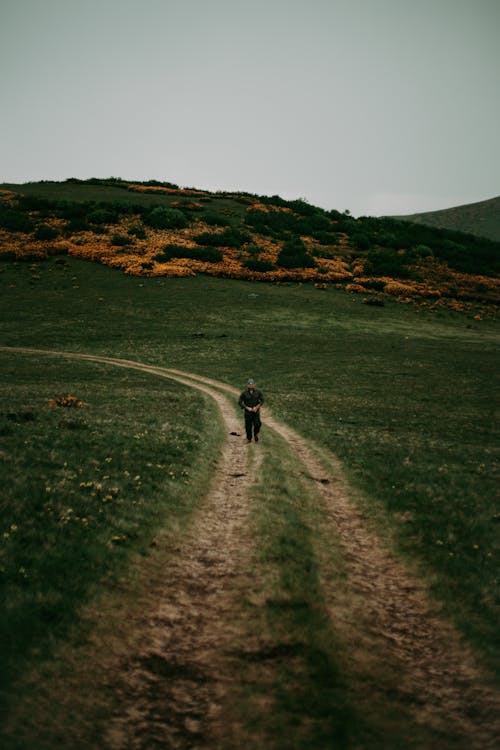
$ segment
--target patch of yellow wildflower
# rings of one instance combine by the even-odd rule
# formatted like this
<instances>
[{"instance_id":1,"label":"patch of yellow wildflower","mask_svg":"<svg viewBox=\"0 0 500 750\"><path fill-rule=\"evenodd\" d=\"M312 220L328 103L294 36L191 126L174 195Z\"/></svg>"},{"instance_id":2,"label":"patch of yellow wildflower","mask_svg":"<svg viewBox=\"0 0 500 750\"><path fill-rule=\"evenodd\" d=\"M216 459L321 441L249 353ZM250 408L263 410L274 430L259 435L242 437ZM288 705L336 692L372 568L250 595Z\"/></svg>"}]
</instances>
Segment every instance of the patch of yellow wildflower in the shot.
<instances>
[{"instance_id":1,"label":"patch of yellow wildflower","mask_svg":"<svg viewBox=\"0 0 500 750\"><path fill-rule=\"evenodd\" d=\"M294 213L292 209L288 207L283 206L269 205L258 201L253 203L247 208L247 212L260 211L264 213L281 213L279 212L288 213Z\"/></svg>"},{"instance_id":2,"label":"patch of yellow wildflower","mask_svg":"<svg viewBox=\"0 0 500 750\"><path fill-rule=\"evenodd\" d=\"M368 289L362 285L358 283L350 283L345 286L346 291L353 293L364 293L364 294L368 292Z\"/></svg>"},{"instance_id":3,"label":"patch of yellow wildflower","mask_svg":"<svg viewBox=\"0 0 500 750\"><path fill-rule=\"evenodd\" d=\"M467 312L477 309L479 303L485 308L478 313L481 318L495 316L500 295L500 279L462 273L449 268L446 263L433 259L425 259L413 268L417 279L404 279L369 276L365 271L363 258L355 258L350 264L352 250L346 235L339 236L337 244L330 248L332 257L320 257L323 248L311 236L302 238L317 263L315 268L301 269L286 269L278 267L266 272L253 271L245 267L244 261L254 256L256 246L259 258L275 265L284 242L249 230L250 240L239 248L219 247L223 259L216 263L183 258L173 258L166 263L155 260L168 244L191 248L199 246L194 236L204 232L217 233L214 228L202 221L194 221L187 228L172 230L147 228L144 240L128 232L141 221L139 215L122 218L118 225L105 226L106 234L97 234L91 231L76 232L69 238L58 237L48 242L35 240L32 234L12 233L0 229L0 253L10 258L36 261L45 259L49 254L68 254L74 257L101 263L135 276L191 277L199 273L228 278L285 283L312 282L319 285L332 284L351 292L366 294L374 290L395 297L400 301L427 306L441 306ZM113 234L131 237L131 245L114 246L111 238ZM249 208L256 210L292 210L286 207L270 207L255 201ZM66 226L65 220L48 218L43 222L63 230ZM0 196L3 200L9 191L3 191Z\"/></svg>"},{"instance_id":4,"label":"patch of yellow wildflower","mask_svg":"<svg viewBox=\"0 0 500 750\"><path fill-rule=\"evenodd\" d=\"M0 200L2 200L10 204L11 203L15 201L18 197L18 196L15 192L8 190L1 189L0 192Z\"/></svg>"},{"instance_id":5,"label":"patch of yellow wildflower","mask_svg":"<svg viewBox=\"0 0 500 750\"><path fill-rule=\"evenodd\" d=\"M171 207L185 210L189 210L193 211L197 210L201 210L204 208L202 203L194 201L187 202L179 201L172 201L170 204Z\"/></svg>"},{"instance_id":6,"label":"patch of yellow wildflower","mask_svg":"<svg viewBox=\"0 0 500 750\"><path fill-rule=\"evenodd\" d=\"M207 191L191 189L174 188L163 186L150 186L137 184L128 184L127 189L133 192L158 194L181 195L207 195Z\"/></svg>"},{"instance_id":7,"label":"patch of yellow wildflower","mask_svg":"<svg viewBox=\"0 0 500 750\"><path fill-rule=\"evenodd\" d=\"M359 258L355 263L352 269L352 275L355 277L360 277L364 276L365 271L364 268L364 264L360 262L359 263Z\"/></svg>"},{"instance_id":8,"label":"patch of yellow wildflower","mask_svg":"<svg viewBox=\"0 0 500 750\"><path fill-rule=\"evenodd\" d=\"M399 296L401 295L410 297L418 294L418 291L415 285L394 280L395 279L387 279L384 285L383 290L386 294Z\"/></svg>"},{"instance_id":9,"label":"patch of yellow wildflower","mask_svg":"<svg viewBox=\"0 0 500 750\"><path fill-rule=\"evenodd\" d=\"M83 408L84 404L81 400L70 394L58 397L49 400L48 404L52 409L59 406L69 408Z\"/></svg>"}]
</instances>

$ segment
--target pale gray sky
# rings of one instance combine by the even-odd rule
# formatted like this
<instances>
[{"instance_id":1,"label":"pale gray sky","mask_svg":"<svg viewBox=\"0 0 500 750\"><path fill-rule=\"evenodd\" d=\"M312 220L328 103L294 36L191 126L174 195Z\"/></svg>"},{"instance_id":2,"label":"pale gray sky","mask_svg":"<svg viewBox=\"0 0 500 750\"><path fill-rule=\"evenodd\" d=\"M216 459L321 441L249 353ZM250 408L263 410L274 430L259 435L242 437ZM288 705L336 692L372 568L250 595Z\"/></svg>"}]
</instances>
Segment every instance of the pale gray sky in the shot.
<instances>
[{"instance_id":1,"label":"pale gray sky","mask_svg":"<svg viewBox=\"0 0 500 750\"><path fill-rule=\"evenodd\" d=\"M305 199L321 207L374 215L432 210L500 195L500 0L159 0L0 0L0 181L22 182L31 180L120 176L125 179L157 179L214 190L237 190Z\"/></svg>"}]
</instances>

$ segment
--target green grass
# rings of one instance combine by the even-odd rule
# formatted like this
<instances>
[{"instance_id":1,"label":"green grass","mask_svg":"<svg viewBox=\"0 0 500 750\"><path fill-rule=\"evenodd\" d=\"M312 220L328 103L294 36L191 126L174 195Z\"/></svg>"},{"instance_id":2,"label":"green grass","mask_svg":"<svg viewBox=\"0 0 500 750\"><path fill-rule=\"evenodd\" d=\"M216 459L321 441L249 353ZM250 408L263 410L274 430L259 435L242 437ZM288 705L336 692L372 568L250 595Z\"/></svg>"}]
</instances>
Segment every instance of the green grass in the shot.
<instances>
[{"instance_id":1,"label":"green grass","mask_svg":"<svg viewBox=\"0 0 500 750\"><path fill-rule=\"evenodd\" d=\"M498 370L498 325L493 321L477 321L460 313L428 312L389 302L382 309L363 305L361 299L333 289L319 291L308 285L270 285L199 277L192 279L154 279L126 277L114 270L69 259L63 264L53 259L37 265L4 263L0 272L2 328L0 344L84 352L129 358L200 373L240 387L248 376L255 377L274 413L319 445L339 454L354 486L361 490L366 511L393 531L400 550L416 561L447 611L493 669L500 670L498 559L499 554L498 475L499 430L493 404ZM83 363L74 366L80 374L76 382L83 385L87 373L94 372L93 390L102 382L121 383L124 375ZM41 420L37 412L59 389L53 376L50 393L40 393L35 423L7 423L17 431L41 429L46 420L63 418L51 411ZM2 412L21 412L32 405L19 396L11 397ZM3 376L6 388L14 388L18 363L25 361L18 357ZM33 362L29 388L43 389L44 375ZM141 386L144 396L159 387L150 377ZM32 449L21 441L15 451L33 457ZM143 474L146 456L138 454L136 474ZM152 419L157 402L143 399L143 404L155 404L141 418ZM122 402L117 398L112 405L122 420ZM51 465L46 474L58 478L58 468ZM69 429L67 434L83 436L90 432ZM186 430L195 416L187 409ZM76 395L85 400L86 393L79 387Z\"/></svg>"},{"instance_id":2,"label":"green grass","mask_svg":"<svg viewBox=\"0 0 500 750\"><path fill-rule=\"evenodd\" d=\"M198 200L196 195L183 198L178 195L158 192L149 193L132 191L119 186L100 184L77 184L62 182L38 182L19 185L7 183L0 185L0 189L11 190L15 192L20 192L24 195L54 200L82 202L93 201L100 203L104 202L115 203L129 203L146 208L158 206L169 206L173 203L184 202L189 204ZM193 213L192 218L202 218L204 214L218 214L230 224L239 224L245 216L246 206L235 198L220 196L216 194L210 194L204 197L202 210Z\"/></svg>"},{"instance_id":3,"label":"green grass","mask_svg":"<svg viewBox=\"0 0 500 750\"><path fill-rule=\"evenodd\" d=\"M214 427L213 407L204 396L165 380L132 372L117 374L112 368L94 364L0 353L3 402L0 412L0 464L2 488L0 540L0 577L2 597L0 624L2 699L7 700L13 681L30 659L47 656L54 643L68 631L78 617L78 609L104 587L113 587L134 556L147 554L155 535L162 529L173 533L184 523L200 493L221 435ZM85 404L82 408L49 406L50 399L71 393ZM215 439L208 443L205 438L208 428Z\"/></svg>"},{"instance_id":4,"label":"green grass","mask_svg":"<svg viewBox=\"0 0 500 750\"><path fill-rule=\"evenodd\" d=\"M258 540L253 567L258 573L246 607L245 618L250 635L248 644L257 636L258 649L246 648L242 654L248 663L248 673L245 677L247 693L236 702L249 736L245 744L287 750L339 747L343 748L354 747L366 728L363 721L350 704L344 679L337 664L339 646L325 608L315 548L321 539L321 509L316 507L295 469L295 463L276 439L266 434L266 445L270 445L270 450L266 455L256 490L253 517L254 536ZM288 727L284 737L283 727Z\"/></svg>"},{"instance_id":5,"label":"green grass","mask_svg":"<svg viewBox=\"0 0 500 750\"><path fill-rule=\"evenodd\" d=\"M399 668L386 662L375 670L364 667L362 682L357 684L351 673L357 647L354 639L347 651L336 620L328 606L349 596L345 567L332 528L324 523L325 509L281 439L265 431L264 459L260 467L258 484L252 490L252 509L251 528L256 544L250 566L255 573L246 596L241 616L244 623L240 637L242 642L236 654L245 667L238 692L232 694L229 713L239 728L236 747L262 747L279 750L327 750L365 747L382 750L388 747L420 748L437 746L457 747L451 738L434 736L432 728L415 725L404 705L387 705L384 696L394 691L399 680Z\"/></svg>"}]
</instances>

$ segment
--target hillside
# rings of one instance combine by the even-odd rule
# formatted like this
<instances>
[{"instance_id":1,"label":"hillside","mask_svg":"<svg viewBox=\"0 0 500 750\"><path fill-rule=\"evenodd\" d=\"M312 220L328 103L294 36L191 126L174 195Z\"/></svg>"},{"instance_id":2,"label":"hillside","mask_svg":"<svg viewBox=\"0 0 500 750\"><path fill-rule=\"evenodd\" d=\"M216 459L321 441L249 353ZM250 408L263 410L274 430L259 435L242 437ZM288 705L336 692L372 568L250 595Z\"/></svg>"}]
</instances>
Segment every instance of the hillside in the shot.
<instances>
[{"instance_id":1,"label":"hillside","mask_svg":"<svg viewBox=\"0 0 500 750\"><path fill-rule=\"evenodd\" d=\"M500 242L500 196L488 200L432 212L417 213L412 215L393 217L400 220L405 220L433 227L468 233Z\"/></svg>"},{"instance_id":2,"label":"hillside","mask_svg":"<svg viewBox=\"0 0 500 750\"><path fill-rule=\"evenodd\" d=\"M112 178L0 185L0 258L5 261L37 261L52 255L66 255L102 263L132 275L186 277L202 273L220 277L275 282L313 282L319 289L332 284L349 292L365 294L367 302L383 303L385 294L405 301L475 310L478 315L493 314L500 298L500 242L392 218L352 217L349 212L327 211L300 200L287 201L277 196L259 196L246 193L215 193L154 181L139 183Z\"/></svg>"}]
</instances>

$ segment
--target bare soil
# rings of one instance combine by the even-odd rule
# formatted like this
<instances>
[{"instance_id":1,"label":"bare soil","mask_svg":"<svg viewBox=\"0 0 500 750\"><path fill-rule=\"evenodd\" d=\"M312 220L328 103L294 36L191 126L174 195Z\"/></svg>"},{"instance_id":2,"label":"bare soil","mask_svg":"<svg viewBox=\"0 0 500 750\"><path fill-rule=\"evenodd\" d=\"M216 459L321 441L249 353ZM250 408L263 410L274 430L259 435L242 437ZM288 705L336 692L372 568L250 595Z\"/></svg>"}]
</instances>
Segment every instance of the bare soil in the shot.
<instances>
[{"instance_id":1,"label":"bare soil","mask_svg":"<svg viewBox=\"0 0 500 750\"><path fill-rule=\"evenodd\" d=\"M118 710L110 717L102 746L111 750L170 748L189 749L222 747L223 708L229 704L232 685L238 680L238 664L230 655L238 635L231 615L248 583L248 560L253 543L248 528L249 492L257 474L259 458L243 441L242 420L234 413L236 390L220 382L177 370L99 356L17 349L21 352L66 356L135 369L178 381L209 394L218 404L227 436L210 492L171 557L160 598L141 619L140 636L133 639L134 648L123 659L116 686ZM393 551L360 509L335 457L323 463L303 438L267 413L264 418L265 428L274 430L286 441L309 485L315 489L331 531L332 542L341 546L347 577L344 587L333 586L326 569L322 582L332 625L345 645L343 660L354 702L369 712L387 704L411 713L415 723L434 728L437 736L456 738L457 747L485 750L497 748L500 735L500 699L483 667L449 622L441 616L424 583ZM366 673L387 675L378 682L366 683Z\"/></svg>"}]
</instances>

